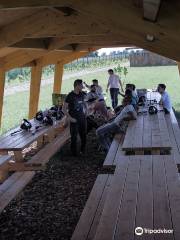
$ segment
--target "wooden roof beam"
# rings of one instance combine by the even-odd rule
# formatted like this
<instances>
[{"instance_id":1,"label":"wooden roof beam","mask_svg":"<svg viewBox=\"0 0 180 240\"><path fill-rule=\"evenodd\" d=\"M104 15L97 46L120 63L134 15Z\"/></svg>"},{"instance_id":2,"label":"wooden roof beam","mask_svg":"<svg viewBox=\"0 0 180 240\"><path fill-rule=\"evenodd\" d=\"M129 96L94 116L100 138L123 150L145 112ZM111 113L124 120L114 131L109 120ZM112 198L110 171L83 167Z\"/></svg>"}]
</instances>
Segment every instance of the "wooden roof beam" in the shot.
<instances>
[{"instance_id":1,"label":"wooden roof beam","mask_svg":"<svg viewBox=\"0 0 180 240\"><path fill-rule=\"evenodd\" d=\"M44 36L61 36L65 37L71 35L87 35L91 32L91 35L95 34L105 34L112 31L106 27L99 21L94 21L93 18L82 13L78 13L77 15L66 16L62 11L49 9L46 9L38 11L40 12L19 19L12 23L5 26L0 29L0 48L13 45L25 38L33 37L34 38Z\"/></svg>"},{"instance_id":2,"label":"wooden roof beam","mask_svg":"<svg viewBox=\"0 0 180 240\"><path fill-rule=\"evenodd\" d=\"M21 8L31 8L50 7L59 6L63 6L67 4L67 1L61 0L51 0L53 1L45 0L15 0L17 1L11 0L1 0L0 3L0 9L4 9ZM71 2L70 0L69 2Z\"/></svg>"},{"instance_id":3,"label":"wooden roof beam","mask_svg":"<svg viewBox=\"0 0 180 240\"><path fill-rule=\"evenodd\" d=\"M23 40L16 43L10 46L11 47L15 48L28 49L47 49L49 44L49 39L37 38L39 39L26 38L24 39Z\"/></svg>"},{"instance_id":4,"label":"wooden roof beam","mask_svg":"<svg viewBox=\"0 0 180 240\"><path fill-rule=\"evenodd\" d=\"M161 1L162 0L143 0L143 6L144 14L144 18L150 21L155 22L157 19L160 7Z\"/></svg>"}]
</instances>

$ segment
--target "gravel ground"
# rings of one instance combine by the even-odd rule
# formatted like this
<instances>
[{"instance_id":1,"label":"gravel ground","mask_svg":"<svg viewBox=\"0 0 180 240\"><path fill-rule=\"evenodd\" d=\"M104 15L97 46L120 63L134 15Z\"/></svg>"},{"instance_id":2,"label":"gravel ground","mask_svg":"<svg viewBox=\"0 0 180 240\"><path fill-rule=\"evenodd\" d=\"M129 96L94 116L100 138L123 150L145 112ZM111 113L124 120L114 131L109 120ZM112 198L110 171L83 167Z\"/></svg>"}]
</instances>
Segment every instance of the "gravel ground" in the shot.
<instances>
[{"instance_id":1,"label":"gravel ground","mask_svg":"<svg viewBox=\"0 0 180 240\"><path fill-rule=\"evenodd\" d=\"M105 156L103 153L98 152L98 144L94 130L88 136L88 140L87 157L83 157L75 158L70 155L69 150L69 143L49 161L47 170L36 174L32 181L18 197L14 200L9 205L0 216L0 240L43 240L47 239L54 240L69 240L71 237L92 188L97 175L102 172L102 166Z\"/></svg>"}]
</instances>

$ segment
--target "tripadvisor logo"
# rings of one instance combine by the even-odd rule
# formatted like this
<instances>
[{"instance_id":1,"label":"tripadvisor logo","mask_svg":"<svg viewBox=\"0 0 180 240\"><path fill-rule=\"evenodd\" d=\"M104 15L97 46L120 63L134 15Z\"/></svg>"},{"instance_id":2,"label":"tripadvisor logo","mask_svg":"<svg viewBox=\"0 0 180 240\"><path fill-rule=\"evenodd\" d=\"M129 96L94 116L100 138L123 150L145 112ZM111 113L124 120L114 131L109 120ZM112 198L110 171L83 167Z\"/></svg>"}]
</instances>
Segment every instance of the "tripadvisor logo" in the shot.
<instances>
[{"instance_id":1,"label":"tripadvisor logo","mask_svg":"<svg viewBox=\"0 0 180 240\"><path fill-rule=\"evenodd\" d=\"M136 227L135 230L135 234L140 236L141 235L143 234L143 228L141 227Z\"/></svg>"},{"instance_id":2,"label":"tripadvisor logo","mask_svg":"<svg viewBox=\"0 0 180 240\"><path fill-rule=\"evenodd\" d=\"M143 235L144 234L173 234L173 230L171 229L151 229L139 227L136 227L135 230L135 234L139 236Z\"/></svg>"}]
</instances>

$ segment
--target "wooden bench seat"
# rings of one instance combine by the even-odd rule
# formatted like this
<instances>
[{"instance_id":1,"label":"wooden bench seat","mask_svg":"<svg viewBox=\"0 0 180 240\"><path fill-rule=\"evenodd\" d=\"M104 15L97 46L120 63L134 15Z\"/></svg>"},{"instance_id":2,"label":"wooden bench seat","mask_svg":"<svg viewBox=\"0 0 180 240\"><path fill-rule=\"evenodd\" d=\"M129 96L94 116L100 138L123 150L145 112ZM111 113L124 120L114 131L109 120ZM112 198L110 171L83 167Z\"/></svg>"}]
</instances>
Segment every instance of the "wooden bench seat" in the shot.
<instances>
[{"instance_id":1,"label":"wooden bench seat","mask_svg":"<svg viewBox=\"0 0 180 240\"><path fill-rule=\"evenodd\" d=\"M16 197L16 195L22 191L25 186L29 183L35 174L35 172L34 171L31 171L27 172L17 172L13 174L6 180L0 185L0 212L2 212L5 207L9 204L12 199Z\"/></svg>"},{"instance_id":2,"label":"wooden bench seat","mask_svg":"<svg viewBox=\"0 0 180 240\"><path fill-rule=\"evenodd\" d=\"M9 155L4 155L0 156L0 183L1 183L7 178L8 174L8 165L9 161L13 158Z\"/></svg>"},{"instance_id":3,"label":"wooden bench seat","mask_svg":"<svg viewBox=\"0 0 180 240\"><path fill-rule=\"evenodd\" d=\"M106 199L107 193L111 182L112 176L113 175L103 174L102 175L98 175L94 185L87 202L84 209L82 213L79 221L76 227L72 237L71 240L76 240L93 239L95 235L97 226L98 226L102 211L103 211L104 203Z\"/></svg>"},{"instance_id":4,"label":"wooden bench seat","mask_svg":"<svg viewBox=\"0 0 180 240\"><path fill-rule=\"evenodd\" d=\"M168 235L160 234L149 235L145 232L142 239L156 239L155 236L159 239L165 239L180 240L180 231L179 227L180 219L180 183L177 171L176 166L172 160L172 156L168 155L150 155L148 156L120 156L119 160L116 167L115 172L111 177L110 183L108 188L99 219L96 223L96 227L91 237L89 237L89 231L91 233L92 219L95 214L94 205L97 205L97 199L99 192L98 188L91 194L89 198L72 238L72 240L78 239L105 240L113 239L116 240L121 240L140 239L134 233L136 227L141 227L144 229L162 229L173 230Z\"/></svg>"},{"instance_id":5,"label":"wooden bench seat","mask_svg":"<svg viewBox=\"0 0 180 240\"><path fill-rule=\"evenodd\" d=\"M32 159L27 162L29 163L35 163L43 165L45 165L56 152L70 139L70 132L69 128L66 128L61 134L52 141L44 146L36 155L32 157Z\"/></svg>"},{"instance_id":6,"label":"wooden bench seat","mask_svg":"<svg viewBox=\"0 0 180 240\"><path fill-rule=\"evenodd\" d=\"M108 169L114 168L116 165L116 159L117 161L116 157L117 153L119 155L124 155L124 152L122 150L122 145L124 138L124 134L116 134L114 138L111 145L104 162L103 167L103 168Z\"/></svg>"},{"instance_id":7,"label":"wooden bench seat","mask_svg":"<svg viewBox=\"0 0 180 240\"><path fill-rule=\"evenodd\" d=\"M167 124L169 135L172 147L172 151L171 154L174 158L175 163L179 166L180 166L180 129L175 115L173 109L170 114L165 115L165 117Z\"/></svg>"}]
</instances>

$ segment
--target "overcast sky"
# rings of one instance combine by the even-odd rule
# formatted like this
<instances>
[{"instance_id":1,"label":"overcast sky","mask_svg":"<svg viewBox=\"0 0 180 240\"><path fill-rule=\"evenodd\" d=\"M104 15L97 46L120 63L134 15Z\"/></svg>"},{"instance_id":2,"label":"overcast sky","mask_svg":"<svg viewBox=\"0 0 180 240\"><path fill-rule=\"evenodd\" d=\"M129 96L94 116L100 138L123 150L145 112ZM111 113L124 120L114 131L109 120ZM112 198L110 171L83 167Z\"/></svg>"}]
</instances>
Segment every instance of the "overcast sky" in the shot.
<instances>
[{"instance_id":1,"label":"overcast sky","mask_svg":"<svg viewBox=\"0 0 180 240\"><path fill-rule=\"evenodd\" d=\"M122 51L126 48L122 47L118 47L120 48L103 48L99 50L98 51L99 55L100 55L104 52L108 55L110 52L115 51Z\"/></svg>"}]
</instances>

